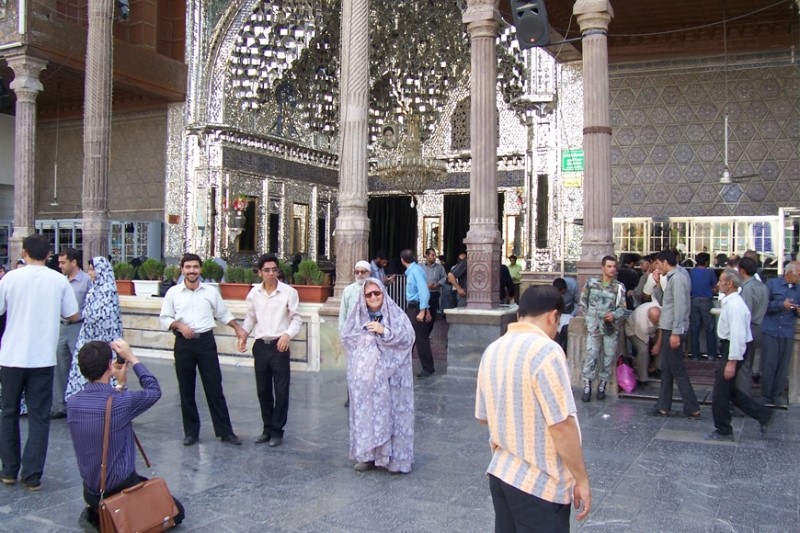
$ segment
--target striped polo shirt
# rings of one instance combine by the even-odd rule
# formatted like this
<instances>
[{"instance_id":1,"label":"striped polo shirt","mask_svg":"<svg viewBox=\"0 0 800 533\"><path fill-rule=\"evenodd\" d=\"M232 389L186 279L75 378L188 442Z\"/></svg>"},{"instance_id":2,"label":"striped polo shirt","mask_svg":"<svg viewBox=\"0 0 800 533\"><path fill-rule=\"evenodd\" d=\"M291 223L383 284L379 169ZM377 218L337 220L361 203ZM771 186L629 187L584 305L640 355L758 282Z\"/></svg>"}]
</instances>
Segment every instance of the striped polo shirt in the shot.
<instances>
[{"instance_id":1,"label":"striped polo shirt","mask_svg":"<svg viewBox=\"0 0 800 533\"><path fill-rule=\"evenodd\" d=\"M561 347L536 326L525 322L509 324L507 333L488 347L482 356L477 382L475 417L488 422L490 444L493 454L487 473L525 492L550 502L566 504L571 502L574 479L557 453L548 427L564 421L570 416L575 416L576 410L565 357Z\"/></svg>"}]
</instances>

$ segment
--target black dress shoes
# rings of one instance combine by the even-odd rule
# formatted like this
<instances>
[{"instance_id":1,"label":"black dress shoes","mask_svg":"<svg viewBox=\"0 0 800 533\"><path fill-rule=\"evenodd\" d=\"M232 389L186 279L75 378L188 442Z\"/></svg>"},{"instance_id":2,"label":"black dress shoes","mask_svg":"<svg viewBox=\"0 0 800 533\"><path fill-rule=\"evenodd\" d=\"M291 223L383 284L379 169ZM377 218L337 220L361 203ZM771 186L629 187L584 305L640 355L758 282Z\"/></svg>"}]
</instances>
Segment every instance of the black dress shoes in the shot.
<instances>
[{"instance_id":1,"label":"black dress shoes","mask_svg":"<svg viewBox=\"0 0 800 533\"><path fill-rule=\"evenodd\" d=\"M200 441L199 440L197 436L186 436L183 441L183 445L186 446L191 446L196 444Z\"/></svg>"},{"instance_id":2,"label":"black dress shoes","mask_svg":"<svg viewBox=\"0 0 800 533\"><path fill-rule=\"evenodd\" d=\"M241 445L242 443L241 439L237 436L235 434L231 433L231 434L221 437L222 442L234 445Z\"/></svg>"},{"instance_id":3,"label":"black dress shoes","mask_svg":"<svg viewBox=\"0 0 800 533\"><path fill-rule=\"evenodd\" d=\"M257 444L266 443L270 441L270 437L268 433L264 433L255 439L255 443Z\"/></svg>"},{"instance_id":4,"label":"black dress shoes","mask_svg":"<svg viewBox=\"0 0 800 533\"><path fill-rule=\"evenodd\" d=\"M281 445L283 440L282 437L274 437L269 440L269 444L267 444L271 447L277 447Z\"/></svg>"},{"instance_id":5,"label":"black dress shoes","mask_svg":"<svg viewBox=\"0 0 800 533\"><path fill-rule=\"evenodd\" d=\"M434 372L433 371L423 370L415 376L418 378L426 378L432 376Z\"/></svg>"}]
</instances>

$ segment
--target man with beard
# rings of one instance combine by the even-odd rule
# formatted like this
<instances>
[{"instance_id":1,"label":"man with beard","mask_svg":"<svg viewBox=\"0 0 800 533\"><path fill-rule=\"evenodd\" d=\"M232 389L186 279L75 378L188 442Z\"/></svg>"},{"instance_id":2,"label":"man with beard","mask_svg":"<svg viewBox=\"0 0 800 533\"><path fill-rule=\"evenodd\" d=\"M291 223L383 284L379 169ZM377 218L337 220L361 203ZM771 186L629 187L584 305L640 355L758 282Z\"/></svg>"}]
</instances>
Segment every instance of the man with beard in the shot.
<instances>
[{"instance_id":1,"label":"man with beard","mask_svg":"<svg viewBox=\"0 0 800 533\"><path fill-rule=\"evenodd\" d=\"M183 446L191 446L199 442L200 420L195 399L196 374L199 370L216 435L225 443L240 445L241 441L233 431L223 389L217 349L213 331L217 319L233 328L240 342L247 339L247 334L228 310L217 289L200 282L201 258L195 254L187 253L181 258L180 265L184 278L183 282L169 289L165 296L160 315L161 326L175 334L174 357L180 396L184 431Z\"/></svg>"}]
</instances>

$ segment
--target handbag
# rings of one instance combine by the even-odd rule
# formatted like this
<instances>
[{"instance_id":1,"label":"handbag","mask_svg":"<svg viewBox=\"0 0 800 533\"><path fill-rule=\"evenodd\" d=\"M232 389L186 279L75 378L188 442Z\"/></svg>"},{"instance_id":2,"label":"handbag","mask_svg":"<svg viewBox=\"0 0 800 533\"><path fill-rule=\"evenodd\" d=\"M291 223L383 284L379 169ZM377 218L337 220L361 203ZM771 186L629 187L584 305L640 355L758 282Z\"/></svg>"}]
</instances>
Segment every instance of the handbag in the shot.
<instances>
[{"instance_id":1,"label":"handbag","mask_svg":"<svg viewBox=\"0 0 800 533\"><path fill-rule=\"evenodd\" d=\"M616 372L618 386L626 392L630 393L636 388L637 382L636 375L634 369L623 361L623 357L619 356Z\"/></svg>"},{"instance_id":2,"label":"handbag","mask_svg":"<svg viewBox=\"0 0 800 533\"><path fill-rule=\"evenodd\" d=\"M175 527L174 519L178 513L177 507L164 479L159 477L154 477L106 498L104 496L107 475L109 436L113 393L108 399L106 407L100 482L100 497L99 512L101 533L130 533L139 532L144 533L162 531ZM134 439L147 467L151 469L151 464L134 432Z\"/></svg>"}]
</instances>

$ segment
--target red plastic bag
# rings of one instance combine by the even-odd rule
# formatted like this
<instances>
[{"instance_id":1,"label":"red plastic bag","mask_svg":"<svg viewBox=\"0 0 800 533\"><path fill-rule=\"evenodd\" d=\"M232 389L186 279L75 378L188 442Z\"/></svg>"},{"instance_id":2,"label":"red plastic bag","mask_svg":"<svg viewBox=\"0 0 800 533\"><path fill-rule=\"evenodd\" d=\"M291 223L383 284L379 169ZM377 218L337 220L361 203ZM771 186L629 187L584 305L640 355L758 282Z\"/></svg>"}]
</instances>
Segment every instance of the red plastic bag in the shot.
<instances>
[{"instance_id":1,"label":"red plastic bag","mask_svg":"<svg viewBox=\"0 0 800 533\"><path fill-rule=\"evenodd\" d=\"M616 371L617 383L619 387L626 392L630 393L635 389L637 384L636 373L632 367L623 362L623 358L619 357Z\"/></svg>"}]
</instances>

